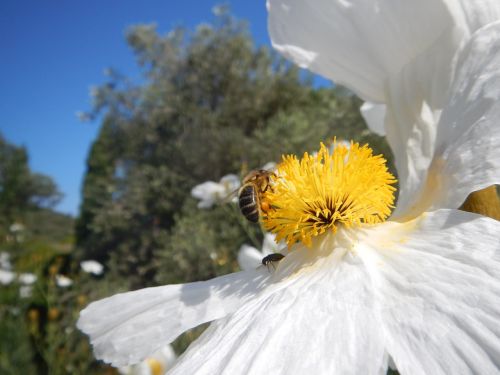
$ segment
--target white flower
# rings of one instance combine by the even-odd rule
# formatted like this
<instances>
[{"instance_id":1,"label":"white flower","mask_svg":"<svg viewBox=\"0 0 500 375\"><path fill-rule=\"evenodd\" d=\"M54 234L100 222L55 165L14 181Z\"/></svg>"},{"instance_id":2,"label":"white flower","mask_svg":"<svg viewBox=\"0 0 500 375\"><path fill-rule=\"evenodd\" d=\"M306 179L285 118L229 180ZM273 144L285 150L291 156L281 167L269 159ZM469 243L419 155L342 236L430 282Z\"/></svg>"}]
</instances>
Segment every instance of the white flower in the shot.
<instances>
[{"instance_id":1,"label":"white flower","mask_svg":"<svg viewBox=\"0 0 500 375\"><path fill-rule=\"evenodd\" d=\"M119 369L119 372L124 375L161 375L165 374L168 369L172 367L172 366L175 361L176 357L175 353L173 349L170 345L166 345L166 346L157 351L142 362L136 365L128 366L123 367Z\"/></svg>"},{"instance_id":2,"label":"white flower","mask_svg":"<svg viewBox=\"0 0 500 375\"><path fill-rule=\"evenodd\" d=\"M8 270L2 269L0 269L0 283L4 285L7 285L11 283L15 279L16 275L15 273Z\"/></svg>"},{"instance_id":3,"label":"white flower","mask_svg":"<svg viewBox=\"0 0 500 375\"><path fill-rule=\"evenodd\" d=\"M21 298L30 298L32 295L32 291L33 289L31 285L22 285L19 290L19 294Z\"/></svg>"},{"instance_id":4,"label":"white flower","mask_svg":"<svg viewBox=\"0 0 500 375\"><path fill-rule=\"evenodd\" d=\"M12 267L10 260L10 254L6 252L0 252L0 268L5 270L9 270L13 268Z\"/></svg>"},{"instance_id":5,"label":"white flower","mask_svg":"<svg viewBox=\"0 0 500 375\"><path fill-rule=\"evenodd\" d=\"M217 183L212 181L208 181L195 186L191 191L191 195L195 198L201 200L198 203L198 208L210 208L216 203L222 201L237 190L240 185L240 180L238 176L233 174L229 174L221 178L220 182Z\"/></svg>"},{"instance_id":6,"label":"white flower","mask_svg":"<svg viewBox=\"0 0 500 375\"><path fill-rule=\"evenodd\" d=\"M456 373L493 373L492 369L500 369L500 339L492 337L500 321L500 307L495 302L500 296L500 281L494 277L500 272L499 222L473 214L450 209L423 213L413 220L402 222L382 222L393 199L390 186L393 181L380 160L371 155L368 149L354 144L349 148L336 146L332 158L325 146L316 158L307 157L300 163L294 158L287 159L279 166L278 179L266 198L281 210L270 211L264 225L289 243L291 250L273 271L260 267L202 282L152 288L121 294L90 304L82 313L77 326L91 336L97 358L119 365L140 361L158 346L170 342L183 331L208 321L216 320L172 368L172 374L264 374L342 373L363 374L379 374L387 369L389 354L403 373L441 374ZM322 198L321 188L334 189L332 199ZM465 368L462 355L474 348ZM330 204L348 193L346 203ZM317 207L307 212L313 198L317 198ZM355 225L360 218L375 225ZM327 184L343 175L344 183ZM333 179L328 174L332 165L336 167ZM378 208L370 203L382 202Z\"/></svg>"},{"instance_id":7,"label":"white flower","mask_svg":"<svg viewBox=\"0 0 500 375\"><path fill-rule=\"evenodd\" d=\"M25 228L23 224L19 223L13 223L9 228L10 232L12 232L14 233L23 231Z\"/></svg>"},{"instance_id":8,"label":"white flower","mask_svg":"<svg viewBox=\"0 0 500 375\"><path fill-rule=\"evenodd\" d=\"M100 275L104 272L103 271L104 268L102 264L94 260L88 260L80 262L81 267L84 272L89 273L96 275Z\"/></svg>"},{"instance_id":9,"label":"white flower","mask_svg":"<svg viewBox=\"0 0 500 375\"><path fill-rule=\"evenodd\" d=\"M37 281L37 276L31 273L22 273L18 275L19 282L25 285L30 285Z\"/></svg>"},{"instance_id":10,"label":"white flower","mask_svg":"<svg viewBox=\"0 0 500 375\"><path fill-rule=\"evenodd\" d=\"M282 163L272 191L265 193L274 208L267 213L264 225L289 243L290 250L274 271L259 267L201 282L150 288L116 295L91 304L82 312L77 326L90 336L96 357L119 366L138 362L188 329L209 321L215 321L176 363L170 374L386 374L390 355L401 374L498 374L500 367L500 222L456 209L470 192L500 182L500 135L495 129L500 112L500 24L492 24L476 32L461 53L448 98L438 123L436 136L426 144L432 156L423 180L413 195L401 194L394 221L382 221L390 214L392 180L379 159L371 155L368 149L357 145L336 147L331 157L324 146L317 157L304 157L302 163L290 157ZM404 44L408 31L423 30L416 47L425 45L432 34L447 35L435 21L442 10L438 8L424 15L418 6L444 3L433 1L391 3L379 1L353 3L345 0L328 2L340 7L341 15L318 8L310 19L309 31L333 21L337 22L338 34L320 43L335 45L340 38L359 38L349 45L344 71L368 69L366 75L352 73L368 96L383 93L383 84L367 73L384 73L391 59L402 60L398 53L408 57L415 46ZM296 28L300 31L301 10L310 2L276 2L271 6L295 15ZM382 27L398 36L393 44L383 40L394 53L379 53L373 45ZM323 60L315 51L302 51L293 46L287 49L309 64ZM370 55L357 56L355 45L367 37L367 53L375 53L379 60ZM465 19L471 24L480 21L480 15L471 12ZM381 26L375 15L393 15ZM349 16L356 12L363 15L356 24ZM401 24L396 11L409 14ZM348 31L352 24L365 29Z\"/></svg>"},{"instance_id":11,"label":"white flower","mask_svg":"<svg viewBox=\"0 0 500 375\"><path fill-rule=\"evenodd\" d=\"M56 285L63 288L71 286L73 283L73 281L69 278L63 275L57 274L55 277Z\"/></svg>"},{"instance_id":12,"label":"white flower","mask_svg":"<svg viewBox=\"0 0 500 375\"><path fill-rule=\"evenodd\" d=\"M281 253L287 245L285 244L277 244L275 238L277 237L271 233L265 233L263 241L262 248L263 249L259 250L252 246L244 244L239 248L237 260L239 265L242 270L248 270L256 268L262 265L262 259L266 256L273 253Z\"/></svg>"}]
</instances>

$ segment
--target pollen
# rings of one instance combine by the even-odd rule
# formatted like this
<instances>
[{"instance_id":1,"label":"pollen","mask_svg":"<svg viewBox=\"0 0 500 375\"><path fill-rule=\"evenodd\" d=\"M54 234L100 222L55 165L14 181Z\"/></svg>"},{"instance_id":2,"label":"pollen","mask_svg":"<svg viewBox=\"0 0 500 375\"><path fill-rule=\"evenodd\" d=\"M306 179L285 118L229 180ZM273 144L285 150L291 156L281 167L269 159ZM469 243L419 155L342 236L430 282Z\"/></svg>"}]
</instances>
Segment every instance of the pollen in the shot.
<instances>
[{"instance_id":1,"label":"pollen","mask_svg":"<svg viewBox=\"0 0 500 375\"><path fill-rule=\"evenodd\" d=\"M334 140L332 153L321 143L319 152L315 155L304 154L300 160L294 155L283 156L282 161L277 167L276 174L272 177L271 186L264 194L264 198L270 207L263 216L264 227L277 235L277 241L285 240L289 247L299 241L310 247L312 242L312 238L328 231L335 232L342 227L350 228L356 226L376 224L385 221L393 208L396 178L388 171L385 159L380 155L373 155L372 149L367 145L362 146L351 141L350 146L338 144Z\"/></svg>"}]
</instances>

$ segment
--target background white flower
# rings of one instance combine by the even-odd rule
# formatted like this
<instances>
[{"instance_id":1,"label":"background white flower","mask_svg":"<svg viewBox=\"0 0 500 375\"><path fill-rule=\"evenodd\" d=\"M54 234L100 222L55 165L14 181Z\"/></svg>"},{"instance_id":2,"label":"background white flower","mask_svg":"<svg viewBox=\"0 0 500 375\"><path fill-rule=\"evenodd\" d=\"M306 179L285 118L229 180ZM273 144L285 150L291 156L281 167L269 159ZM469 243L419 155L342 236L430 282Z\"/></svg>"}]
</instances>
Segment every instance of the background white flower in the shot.
<instances>
[{"instance_id":1,"label":"background white flower","mask_svg":"<svg viewBox=\"0 0 500 375\"><path fill-rule=\"evenodd\" d=\"M0 252L0 269L8 270L12 269L12 266L10 260L10 254L6 252Z\"/></svg>"},{"instance_id":2,"label":"background white flower","mask_svg":"<svg viewBox=\"0 0 500 375\"><path fill-rule=\"evenodd\" d=\"M240 185L240 180L238 176L233 174L229 174L221 178L222 179L217 183L212 181L208 181L195 186L191 191L191 195L195 198L201 200L198 203L198 208L211 208L215 203L220 202L227 198L231 194L236 192Z\"/></svg>"},{"instance_id":3,"label":"background white flower","mask_svg":"<svg viewBox=\"0 0 500 375\"><path fill-rule=\"evenodd\" d=\"M147 358L142 362L136 365L128 366L123 367L119 369L120 374L127 375L162 375L166 373L173 365L176 359L176 355L171 345L167 345L160 349Z\"/></svg>"},{"instance_id":4,"label":"background white flower","mask_svg":"<svg viewBox=\"0 0 500 375\"><path fill-rule=\"evenodd\" d=\"M19 223L12 223L14 224L10 225L9 230L12 232L20 232L24 230L25 228L23 224Z\"/></svg>"},{"instance_id":5,"label":"background white flower","mask_svg":"<svg viewBox=\"0 0 500 375\"><path fill-rule=\"evenodd\" d=\"M30 285L37 281L37 276L31 273L22 273L18 275L18 278L21 283L25 285Z\"/></svg>"},{"instance_id":6,"label":"background white flower","mask_svg":"<svg viewBox=\"0 0 500 375\"><path fill-rule=\"evenodd\" d=\"M80 262L81 267L84 272L89 273L96 275L101 275L103 272L104 268L102 264L94 260L88 260Z\"/></svg>"},{"instance_id":7,"label":"background white flower","mask_svg":"<svg viewBox=\"0 0 500 375\"><path fill-rule=\"evenodd\" d=\"M63 275L57 274L59 275L55 275L55 277L56 285L59 287L63 287L63 288L71 286L73 283L73 281L69 278Z\"/></svg>"},{"instance_id":8,"label":"background white flower","mask_svg":"<svg viewBox=\"0 0 500 375\"><path fill-rule=\"evenodd\" d=\"M19 289L19 296L22 298L29 298L33 295L32 294L33 289L31 285L22 285Z\"/></svg>"},{"instance_id":9,"label":"background white flower","mask_svg":"<svg viewBox=\"0 0 500 375\"><path fill-rule=\"evenodd\" d=\"M9 284L14 281L16 277L15 273L11 271L12 267L12 266L10 262L10 254L6 252L0 252L0 284L5 285Z\"/></svg>"},{"instance_id":10,"label":"background white flower","mask_svg":"<svg viewBox=\"0 0 500 375\"><path fill-rule=\"evenodd\" d=\"M15 273L8 270L2 269L0 269L0 283L4 285L5 285L9 284L13 282L16 276L16 274Z\"/></svg>"}]
</instances>

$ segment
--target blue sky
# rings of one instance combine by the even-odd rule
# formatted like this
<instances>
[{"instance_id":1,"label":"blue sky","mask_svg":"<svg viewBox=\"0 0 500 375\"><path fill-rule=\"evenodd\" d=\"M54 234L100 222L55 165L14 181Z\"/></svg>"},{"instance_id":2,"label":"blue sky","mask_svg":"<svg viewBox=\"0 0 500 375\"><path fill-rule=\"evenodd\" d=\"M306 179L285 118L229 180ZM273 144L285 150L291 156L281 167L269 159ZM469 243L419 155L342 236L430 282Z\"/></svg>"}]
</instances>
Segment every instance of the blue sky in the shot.
<instances>
[{"instance_id":1,"label":"blue sky","mask_svg":"<svg viewBox=\"0 0 500 375\"><path fill-rule=\"evenodd\" d=\"M0 110L1 116L0 130L9 142L26 146L30 155L30 163L32 170L52 176L65 196L56 209L61 212L77 215L80 199L80 190L88 150L99 129L99 123L81 123L75 113L90 108L89 88L94 85L104 82L104 68L112 67L132 78L139 78L139 72L133 56L126 44L124 34L129 26L142 23L156 23L160 32L166 32L179 25L192 28L198 24L212 20L212 7L222 2L211 0L84 0L29 0L1 0L0 5L0 41L3 50L0 62ZM269 44L266 25L265 0L227 0L235 16L249 21L251 33L258 44Z\"/></svg>"}]
</instances>

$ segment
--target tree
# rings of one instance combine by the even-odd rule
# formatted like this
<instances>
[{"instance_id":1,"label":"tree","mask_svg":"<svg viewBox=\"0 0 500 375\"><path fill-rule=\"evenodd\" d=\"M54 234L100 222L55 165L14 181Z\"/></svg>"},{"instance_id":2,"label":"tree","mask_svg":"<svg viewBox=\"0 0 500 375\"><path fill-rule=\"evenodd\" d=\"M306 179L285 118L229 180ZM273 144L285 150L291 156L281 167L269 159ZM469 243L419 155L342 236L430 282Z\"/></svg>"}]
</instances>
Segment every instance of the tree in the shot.
<instances>
[{"instance_id":1,"label":"tree","mask_svg":"<svg viewBox=\"0 0 500 375\"><path fill-rule=\"evenodd\" d=\"M26 213L35 209L51 207L59 201L61 195L52 179L42 174L32 172L29 167L28 162L28 153L24 147L19 147L9 143L1 134L0 136L0 224L4 229L15 221L22 221Z\"/></svg>"}]
</instances>

